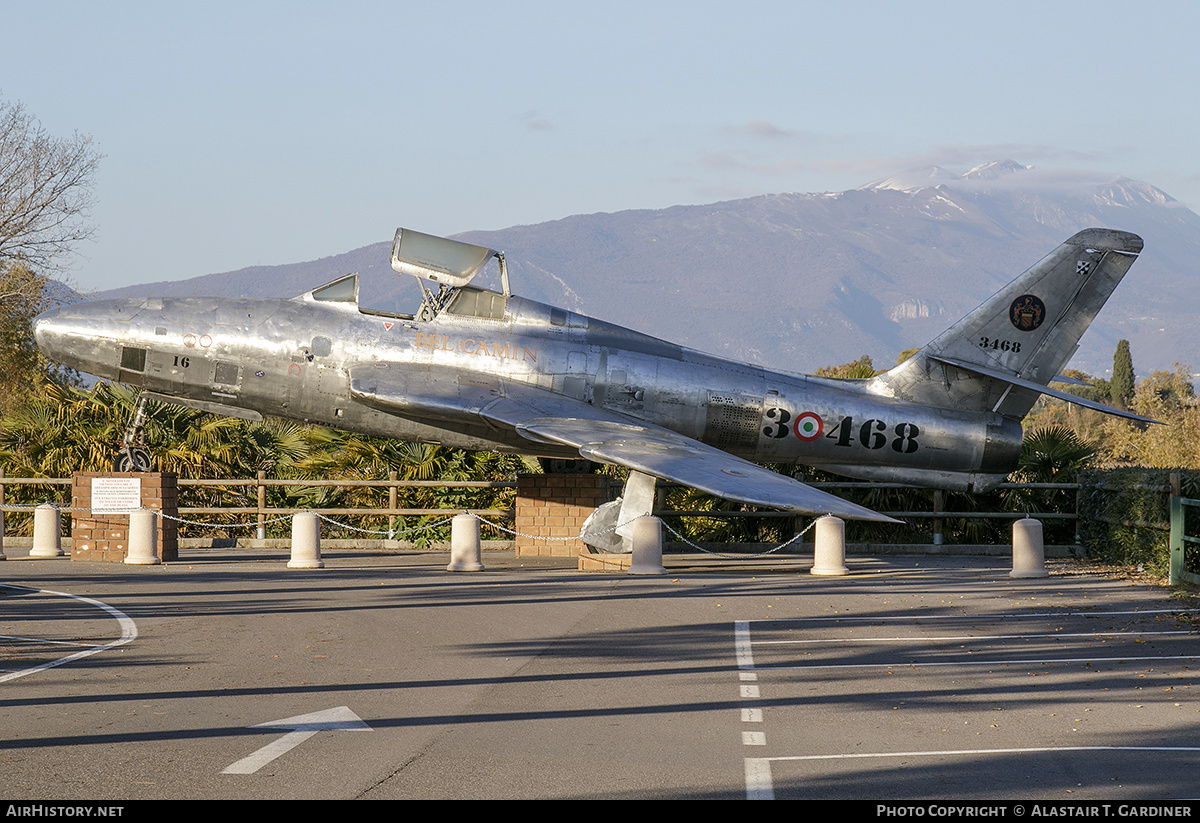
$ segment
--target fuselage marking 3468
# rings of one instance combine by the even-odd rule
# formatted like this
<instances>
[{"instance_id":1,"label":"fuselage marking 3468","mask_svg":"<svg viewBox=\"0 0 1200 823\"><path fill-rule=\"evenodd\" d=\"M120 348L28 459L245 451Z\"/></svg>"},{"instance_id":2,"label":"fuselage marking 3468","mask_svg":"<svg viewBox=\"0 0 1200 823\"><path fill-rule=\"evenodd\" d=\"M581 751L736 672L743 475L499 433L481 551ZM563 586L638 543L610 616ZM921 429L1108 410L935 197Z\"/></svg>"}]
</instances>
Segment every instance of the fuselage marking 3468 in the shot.
<instances>
[{"instance_id":1,"label":"fuselage marking 3468","mask_svg":"<svg viewBox=\"0 0 1200 823\"><path fill-rule=\"evenodd\" d=\"M911 454L920 447L917 438L921 432L916 423L902 422L895 425L877 418L868 419L856 427L853 415L841 416L837 425L824 437L835 440L835 446L850 447L856 443L870 450L880 449L887 445L890 435L892 449L901 454ZM801 442L813 442L823 435L825 427L823 418L815 412L807 411L797 415L793 424L789 426L792 416L788 410L777 407L766 409L763 417L771 424L762 429L762 433L769 438L782 439L793 433Z\"/></svg>"}]
</instances>

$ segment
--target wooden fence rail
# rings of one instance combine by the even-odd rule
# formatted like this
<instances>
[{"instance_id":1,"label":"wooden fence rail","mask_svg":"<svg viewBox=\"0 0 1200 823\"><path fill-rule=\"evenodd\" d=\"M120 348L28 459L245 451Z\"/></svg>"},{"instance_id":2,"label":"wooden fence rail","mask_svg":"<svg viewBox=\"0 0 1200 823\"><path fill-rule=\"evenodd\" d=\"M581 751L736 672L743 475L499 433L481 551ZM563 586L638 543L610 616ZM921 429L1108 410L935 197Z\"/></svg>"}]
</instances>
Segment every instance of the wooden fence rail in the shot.
<instances>
[{"instance_id":1,"label":"wooden fence rail","mask_svg":"<svg viewBox=\"0 0 1200 823\"><path fill-rule=\"evenodd\" d=\"M178 479L178 487L245 488L256 497L254 505L230 506L179 506L178 513L181 518L209 515L245 515L253 518L256 523L243 525L257 528L259 538L264 535L265 521L304 510L330 517L389 517L388 532L395 531L395 517L448 517L461 512L464 508L405 508L398 506L398 490L410 488L500 489L516 488L516 481L474 481L400 480L394 473L387 480L335 479L289 479L267 478L263 472L254 478L208 479ZM809 484L825 490L899 489L931 493L931 507L927 510L880 511L896 518L918 520L933 520L933 542L940 545L944 520L1009 520L1029 516L1045 520L1075 520L1076 542L1079 534L1079 484L1051 483L1002 484L999 489L1057 490L1073 494L1073 511L953 511L944 508L945 492L892 483L822 481ZM267 506L266 489L272 487L295 488L388 488L390 501L386 508L306 508ZM656 507L654 514L661 517L727 519L754 518L771 519L796 517L795 513L775 510L678 510ZM6 477L0 470L0 511L21 511L28 506L6 505L6 487L35 487L70 486L71 478L46 478ZM512 523L514 508L466 510L484 517L491 516ZM71 504L69 500L40 502L56 502L64 508ZM212 523L213 528L231 528L219 523ZM660 483L663 488L676 484Z\"/></svg>"}]
</instances>

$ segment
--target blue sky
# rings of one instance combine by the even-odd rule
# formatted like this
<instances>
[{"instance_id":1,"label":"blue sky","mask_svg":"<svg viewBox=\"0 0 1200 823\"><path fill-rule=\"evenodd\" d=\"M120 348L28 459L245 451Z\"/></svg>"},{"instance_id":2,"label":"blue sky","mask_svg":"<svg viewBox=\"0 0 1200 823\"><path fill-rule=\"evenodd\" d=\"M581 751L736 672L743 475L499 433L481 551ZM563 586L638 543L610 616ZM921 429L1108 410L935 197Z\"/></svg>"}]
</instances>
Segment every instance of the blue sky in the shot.
<instances>
[{"instance_id":1,"label":"blue sky","mask_svg":"<svg viewBox=\"0 0 1200 823\"><path fill-rule=\"evenodd\" d=\"M999 158L1110 179L1121 174L1155 184L1194 209L1200 207L1198 3L1184 2L860 2L856 3L560 2L242 2L236 3L0 2L7 37L0 53L0 98L24 103L52 134L89 133L105 156L96 181L95 235L71 266L75 286L87 290L323 257L390 238L397 225L440 234L541 222L574 214L710 202L780 191L841 191L910 168L936 163L958 171Z\"/></svg>"}]
</instances>

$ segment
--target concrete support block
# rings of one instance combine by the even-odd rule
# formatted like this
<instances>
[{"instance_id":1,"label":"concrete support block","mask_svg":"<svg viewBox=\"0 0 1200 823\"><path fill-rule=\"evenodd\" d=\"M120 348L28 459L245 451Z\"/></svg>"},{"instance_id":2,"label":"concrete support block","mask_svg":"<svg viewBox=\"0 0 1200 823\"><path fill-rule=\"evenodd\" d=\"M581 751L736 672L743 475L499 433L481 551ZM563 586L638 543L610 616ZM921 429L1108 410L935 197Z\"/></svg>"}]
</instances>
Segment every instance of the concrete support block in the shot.
<instances>
[{"instance_id":1,"label":"concrete support block","mask_svg":"<svg viewBox=\"0 0 1200 823\"><path fill-rule=\"evenodd\" d=\"M452 523L451 546L451 561L446 570L458 572L471 572L484 570L481 558L480 525L478 518L466 513L453 516Z\"/></svg>"},{"instance_id":2,"label":"concrete support block","mask_svg":"<svg viewBox=\"0 0 1200 823\"><path fill-rule=\"evenodd\" d=\"M35 508L34 517L33 546L29 554L30 557L58 557L64 554L61 547L60 512L54 504L44 503Z\"/></svg>"},{"instance_id":3,"label":"concrete support block","mask_svg":"<svg viewBox=\"0 0 1200 823\"><path fill-rule=\"evenodd\" d=\"M154 511L146 509L140 509L129 513L129 527L128 550L124 563L132 565L155 565L161 562L157 553L157 515Z\"/></svg>"},{"instance_id":4,"label":"concrete support block","mask_svg":"<svg viewBox=\"0 0 1200 823\"><path fill-rule=\"evenodd\" d=\"M665 574L666 570L662 563L662 521L656 517L645 515L633 520L631 537L632 545L632 555L628 573L647 575Z\"/></svg>"},{"instance_id":5,"label":"concrete support block","mask_svg":"<svg viewBox=\"0 0 1200 823\"><path fill-rule=\"evenodd\" d=\"M1013 542L1013 569L1010 573L1011 578L1036 578L1049 576L1045 568L1044 559L1043 526L1040 521L1027 517L1014 522L1012 538Z\"/></svg>"},{"instance_id":6,"label":"concrete support block","mask_svg":"<svg viewBox=\"0 0 1200 823\"><path fill-rule=\"evenodd\" d=\"M325 568L320 553L320 528L318 516L312 512L299 512L292 516L291 557L287 565L288 569L316 569Z\"/></svg>"},{"instance_id":7,"label":"concrete support block","mask_svg":"<svg viewBox=\"0 0 1200 823\"><path fill-rule=\"evenodd\" d=\"M814 563L810 574L826 576L842 576L850 573L845 564L845 521L829 514L816 520L814 543Z\"/></svg>"}]
</instances>

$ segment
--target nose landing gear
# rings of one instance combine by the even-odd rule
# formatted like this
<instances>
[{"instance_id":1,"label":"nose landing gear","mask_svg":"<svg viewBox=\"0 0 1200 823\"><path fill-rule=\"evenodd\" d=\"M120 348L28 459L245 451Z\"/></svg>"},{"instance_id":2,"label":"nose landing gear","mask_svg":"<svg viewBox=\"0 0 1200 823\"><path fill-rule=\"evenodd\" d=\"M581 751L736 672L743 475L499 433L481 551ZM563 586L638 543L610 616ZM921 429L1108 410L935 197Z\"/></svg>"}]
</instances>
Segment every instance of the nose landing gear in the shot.
<instances>
[{"instance_id":1,"label":"nose landing gear","mask_svg":"<svg viewBox=\"0 0 1200 823\"><path fill-rule=\"evenodd\" d=\"M152 470L151 458L149 452L145 448L127 446L122 449L113 460L113 470L117 472L148 472Z\"/></svg>"},{"instance_id":2,"label":"nose landing gear","mask_svg":"<svg viewBox=\"0 0 1200 823\"><path fill-rule=\"evenodd\" d=\"M148 472L152 470L150 453L145 446L144 427L147 419L146 410L148 399L143 393L139 398L136 410L123 438L121 447L113 461L113 471L118 472Z\"/></svg>"}]
</instances>

